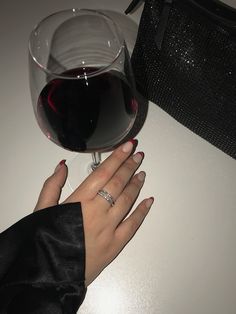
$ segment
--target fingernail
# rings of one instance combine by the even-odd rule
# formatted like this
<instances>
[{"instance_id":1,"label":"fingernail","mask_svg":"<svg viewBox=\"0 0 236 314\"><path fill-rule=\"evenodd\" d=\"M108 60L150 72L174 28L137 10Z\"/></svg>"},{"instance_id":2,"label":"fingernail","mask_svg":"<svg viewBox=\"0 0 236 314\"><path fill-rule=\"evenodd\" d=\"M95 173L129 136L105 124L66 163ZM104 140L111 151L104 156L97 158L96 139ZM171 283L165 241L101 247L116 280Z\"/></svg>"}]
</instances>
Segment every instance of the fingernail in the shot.
<instances>
[{"instance_id":1,"label":"fingernail","mask_svg":"<svg viewBox=\"0 0 236 314\"><path fill-rule=\"evenodd\" d=\"M59 163L56 167L54 173L56 173L61 167L61 166L65 164L66 160L64 159L59 162Z\"/></svg>"},{"instance_id":2,"label":"fingernail","mask_svg":"<svg viewBox=\"0 0 236 314\"><path fill-rule=\"evenodd\" d=\"M145 204L147 208L150 208L152 205L154 201L154 199L155 198L151 197L150 198L146 200Z\"/></svg>"},{"instance_id":3,"label":"fingernail","mask_svg":"<svg viewBox=\"0 0 236 314\"><path fill-rule=\"evenodd\" d=\"M142 152L138 152L133 156L133 160L137 163L140 163L144 157L144 153Z\"/></svg>"},{"instance_id":4,"label":"fingernail","mask_svg":"<svg viewBox=\"0 0 236 314\"><path fill-rule=\"evenodd\" d=\"M131 139L130 142L132 142L133 146L137 146L138 142L138 140L136 139Z\"/></svg>"},{"instance_id":5,"label":"fingernail","mask_svg":"<svg viewBox=\"0 0 236 314\"><path fill-rule=\"evenodd\" d=\"M146 177L146 173L143 171L142 171L138 174L138 178L140 181L144 181L145 177Z\"/></svg>"},{"instance_id":6,"label":"fingernail","mask_svg":"<svg viewBox=\"0 0 236 314\"><path fill-rule=\"evenodd\" d=\"M66 159L64 159L60 161L59 165L64 165L66 161Z\"/></svg>"},{"instance_id":7,"label":"fingernail","mask_svg":"<svg viewBox=\"0 0 236 314\"><path fill-rule=\"evenodd\" d=\"M123 143L122 151L126 153L131 152L134 146L138 144L136 143L139 142L135 139L133 139L129 141L124 144Z\"/></svg>"}]
</instances>

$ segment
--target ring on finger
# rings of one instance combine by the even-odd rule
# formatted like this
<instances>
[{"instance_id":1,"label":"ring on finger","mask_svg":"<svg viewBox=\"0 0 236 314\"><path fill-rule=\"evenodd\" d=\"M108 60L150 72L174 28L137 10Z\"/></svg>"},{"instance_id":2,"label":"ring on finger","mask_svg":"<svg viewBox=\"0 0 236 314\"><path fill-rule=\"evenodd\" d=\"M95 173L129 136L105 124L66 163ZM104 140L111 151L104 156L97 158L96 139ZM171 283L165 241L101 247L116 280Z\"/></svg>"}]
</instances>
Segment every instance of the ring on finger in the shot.
<instances>
[{"instance_id":1,"label":"ring on finger","mask_svg":"<svg viewBox=\"0 0 236 314\"><path fill-rule=\"evenodd\" d=\"M98 191L97 194L102 197L112 206L116 205L115 204L114 197L113 199L112 195L105 190L103 189L102 189Z\"/></svg>"}]
</instances>

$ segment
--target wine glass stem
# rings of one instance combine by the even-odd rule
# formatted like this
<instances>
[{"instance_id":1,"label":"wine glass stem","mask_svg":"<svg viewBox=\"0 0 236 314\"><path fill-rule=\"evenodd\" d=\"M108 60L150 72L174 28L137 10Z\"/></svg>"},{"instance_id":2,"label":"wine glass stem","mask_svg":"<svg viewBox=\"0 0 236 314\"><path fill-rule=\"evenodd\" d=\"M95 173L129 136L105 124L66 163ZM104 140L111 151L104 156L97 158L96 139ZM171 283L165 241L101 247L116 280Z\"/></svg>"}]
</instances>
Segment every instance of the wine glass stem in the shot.
<instances>
[{"instance_id":1,"label":"wine glass stem","mask_svg":"<svg viewBox=\"0 0 236 314\"><path fill-rule=\"evenodd\" d=\"M92 161L91 167L93 171L100 165L101 159L101 153L97 152L93 152L92 154L92 158L93 162Z\"/></svg>"}]
</instances>

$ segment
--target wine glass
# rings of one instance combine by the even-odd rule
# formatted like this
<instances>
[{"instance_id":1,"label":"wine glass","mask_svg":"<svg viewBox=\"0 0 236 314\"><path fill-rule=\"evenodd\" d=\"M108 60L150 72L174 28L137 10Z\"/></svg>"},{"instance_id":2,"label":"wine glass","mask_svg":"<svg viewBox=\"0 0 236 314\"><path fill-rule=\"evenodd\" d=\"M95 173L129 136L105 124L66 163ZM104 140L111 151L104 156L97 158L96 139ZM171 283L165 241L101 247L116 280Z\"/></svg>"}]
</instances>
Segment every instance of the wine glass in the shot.
<instances>
[{"instance_id":1,"label":"wine glass","mask_svg":"<svg viewBox=\"0 0 236 314\"><path fill-rule=\"evenodd\" d=\"M68 150L81 153L92 153L93 161L89 168L95 169L99 164L101 159L100 154L112 150L124 141L133 125L137 114L138 106L134 81L129 55L122 32L112 19L100 11L84 9L70 9L55 13L45 18L35 27L30 36L29 43L29 74L31 95L35 116L39 126L48 139ZM76 187L79 174L70 170L70 175L76 176L72 188ZM74 164L81 166L81 162L75 159ZM86 174L85 170L87 165L83 165L84 177Z\"/></svg>"}]
</instances>

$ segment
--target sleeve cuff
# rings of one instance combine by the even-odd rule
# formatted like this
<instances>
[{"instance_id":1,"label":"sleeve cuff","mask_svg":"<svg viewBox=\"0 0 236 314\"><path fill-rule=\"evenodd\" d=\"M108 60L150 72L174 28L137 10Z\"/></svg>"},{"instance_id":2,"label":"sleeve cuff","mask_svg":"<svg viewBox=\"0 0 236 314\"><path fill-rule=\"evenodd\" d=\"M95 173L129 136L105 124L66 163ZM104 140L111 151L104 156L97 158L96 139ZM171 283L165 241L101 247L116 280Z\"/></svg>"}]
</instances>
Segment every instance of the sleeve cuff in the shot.
<instances>
[{"instance_id":1,"label":"sleeve cuff","mask_svg":"<svg viewBox=\"0 0 236 314\"><path fill-rule=\"evenodd\" d=\"M25 303L30 302L29 297L31 294L33 299L37 299L47 300L47 306L51 303L56 304L62 309L62 313L76 313L85 296L86 290L84 282L85 278L85 248L83 222L81 207L80 203L68 203L47 208L36 212L24 218L0 234L0 299L4 300L5 308L10 307L14 308L14 302L19 308L24 300L24 295L27 295ZM47 314L45 305L45 309L41 312ZM2 305L0 305L0 313L5 313L1 311ZM25 308L25 313L28 313Z\"/></svg>"}]
</instances>

